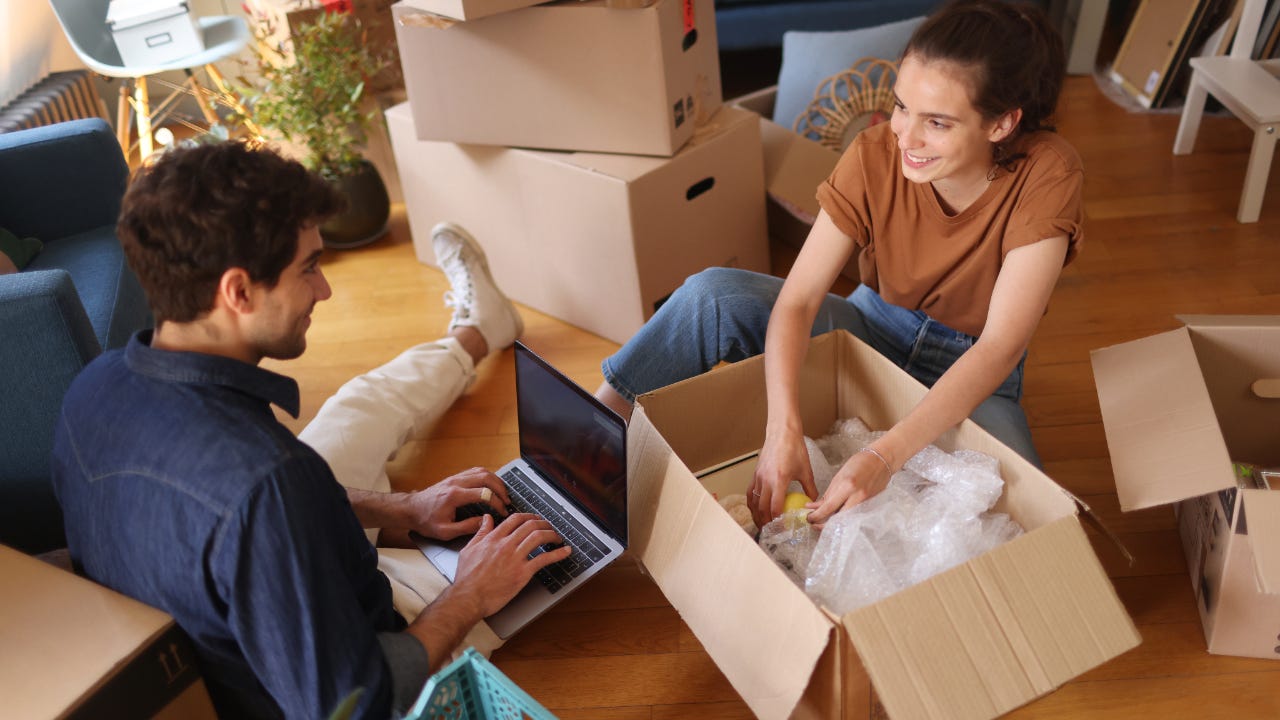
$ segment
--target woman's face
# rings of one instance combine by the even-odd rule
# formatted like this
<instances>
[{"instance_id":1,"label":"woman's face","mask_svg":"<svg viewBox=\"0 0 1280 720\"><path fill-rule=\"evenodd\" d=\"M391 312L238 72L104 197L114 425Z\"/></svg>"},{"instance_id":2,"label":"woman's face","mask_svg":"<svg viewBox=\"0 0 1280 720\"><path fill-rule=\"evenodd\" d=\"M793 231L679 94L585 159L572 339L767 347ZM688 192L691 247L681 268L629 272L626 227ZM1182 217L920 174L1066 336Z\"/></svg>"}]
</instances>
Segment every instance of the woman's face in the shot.
<instances>
[{"instance_id":1,"label":"woman's face","mask_svg":"<svg viewBox=\"0 0 1280 720\"><path fill-rule=\"evenodd\" d=\"M902 171L907 179L917 183L932 182L941 192L950 189L961 191L985 181L992 167L992 144L1008 135L1007 116L986 122L971 103L965 68L946 61L929 61L909 56L902 61L895 86L895 107L891 120L891 128L897 137Z\"/></svg>"}]
</instances>

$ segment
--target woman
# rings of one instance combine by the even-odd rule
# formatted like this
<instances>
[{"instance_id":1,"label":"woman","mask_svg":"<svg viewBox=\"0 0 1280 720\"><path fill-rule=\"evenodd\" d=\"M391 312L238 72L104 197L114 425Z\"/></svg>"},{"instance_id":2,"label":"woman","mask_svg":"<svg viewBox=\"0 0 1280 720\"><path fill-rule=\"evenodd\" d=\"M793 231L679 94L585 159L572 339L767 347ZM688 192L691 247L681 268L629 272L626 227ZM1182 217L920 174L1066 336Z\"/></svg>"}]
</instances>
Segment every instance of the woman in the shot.
<instances>
[{"instance_id":1,"label":"woman","mask_svg":"<svg viewBox=\"0 0 1280 720\"><path fill-rule=\"evenodd\" d=\"M905 461L967 416L1038 465L1026 418L1018 404L1027 347L1061 271L1080 243L1082 169L1076 151L1048 125L1061 88L1065 63L1061 40L1038 9L991 0L960 0L942 8L919 27L905 49L895 87L895 108L890 122L866 130L854 140L817 194L822 209L786 281L737 270L711 269L689 279L631 341L602 365L606 380L596 395L625 414L638 394L708 370L721 360L735 361L765 351L768 416L766 438L747 500L759 525L780 514L788 483L797 479L811 498L817 495L802 436L797 379L810 336L838 328L851 331L931 388L919 405L881 437L845 462L822 498L809 504L816 524L880 492ZM850 256L857 253L862 284L846 299L827 292Z\"/></svg>"}]
</instances>

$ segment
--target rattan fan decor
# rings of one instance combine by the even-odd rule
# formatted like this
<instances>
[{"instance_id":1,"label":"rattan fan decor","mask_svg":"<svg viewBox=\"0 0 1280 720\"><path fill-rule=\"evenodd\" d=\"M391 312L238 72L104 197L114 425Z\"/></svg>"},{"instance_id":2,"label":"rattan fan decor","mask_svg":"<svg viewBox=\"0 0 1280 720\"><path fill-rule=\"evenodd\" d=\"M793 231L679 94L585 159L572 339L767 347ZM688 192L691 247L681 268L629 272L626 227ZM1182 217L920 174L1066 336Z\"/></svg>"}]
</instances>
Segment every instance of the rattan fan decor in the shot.
<instances>
[{"instance_id":1,"label":"rattan fan decor","mask_svg":"<svg viewBox=\"0 0 1280 720\"><path fill-rule=\"evenodd\" d=\"M810 104L797 118L793 126L796 132L825 146L842 152L859 132L868 127L888 120L893 108L894 97L892 92L897 70L896 63L872 57L866 57L857 61L849 68L825 79L820 83Z\"/></svg>"}]
</instances>

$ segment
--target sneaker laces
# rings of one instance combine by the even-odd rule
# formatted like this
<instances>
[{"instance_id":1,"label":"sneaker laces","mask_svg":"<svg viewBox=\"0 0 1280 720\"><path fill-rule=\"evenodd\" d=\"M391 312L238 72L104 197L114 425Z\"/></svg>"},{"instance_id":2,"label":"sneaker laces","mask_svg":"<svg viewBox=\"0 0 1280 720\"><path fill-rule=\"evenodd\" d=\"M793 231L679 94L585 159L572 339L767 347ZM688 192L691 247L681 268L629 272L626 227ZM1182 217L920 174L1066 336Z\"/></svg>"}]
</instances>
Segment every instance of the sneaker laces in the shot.
<instances>
[{"instance_id":1,"label":"sneaker laces","mask_svg":"<svg viewBox=\"0 0 1280 720\"><path fill-rule=\"evenodd\" d=\"M461 247L457 252L451 253L448 258L441 258L441 265L451 286L443 295L444 306L454 309L454 320L469 320L471 307L474 302L474 286L472 272L462 257Z\"/></svg>"},{"instance_id":2,"label":"sneaker laces","mask_svg":"<svg viewBox=\"0 0 1280 720\"><path fill-rule=\"evenodd\" d=\"M469 320L471 307L470 298L470 292L465 298L459 298L453 290L446 290L443 295L443 302L445 306L453 309L453 321Z\"/></svg>"}]
</instances>

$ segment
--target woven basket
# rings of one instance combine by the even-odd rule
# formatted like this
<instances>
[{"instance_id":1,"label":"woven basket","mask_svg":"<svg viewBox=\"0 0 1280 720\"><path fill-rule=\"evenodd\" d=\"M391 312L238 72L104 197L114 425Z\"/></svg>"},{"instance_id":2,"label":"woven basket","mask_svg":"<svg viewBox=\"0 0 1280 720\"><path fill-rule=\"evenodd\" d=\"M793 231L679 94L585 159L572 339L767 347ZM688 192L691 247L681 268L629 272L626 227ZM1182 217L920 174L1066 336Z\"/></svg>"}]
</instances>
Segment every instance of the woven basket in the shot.
<instances>
[{"instance_id":1,"label":"woven basket","mask_svg":"<svg viewBox=\"0 0 1280 720\"><path fill-rule=\"evenodd\" d=\"M849 68L825 79L820 83L810 104L796 119L793 129L799 134L838 151L843 151L857 134L868 127L888 120L892 112L894 100L893 90L897 69L896 63L868 56L857 61Z\"/></svg>"}]
</instances>

